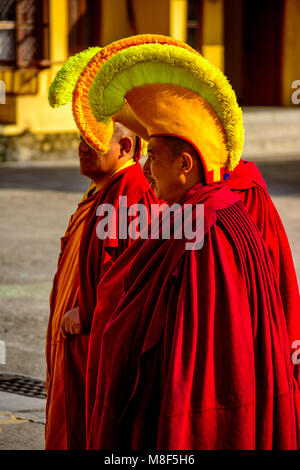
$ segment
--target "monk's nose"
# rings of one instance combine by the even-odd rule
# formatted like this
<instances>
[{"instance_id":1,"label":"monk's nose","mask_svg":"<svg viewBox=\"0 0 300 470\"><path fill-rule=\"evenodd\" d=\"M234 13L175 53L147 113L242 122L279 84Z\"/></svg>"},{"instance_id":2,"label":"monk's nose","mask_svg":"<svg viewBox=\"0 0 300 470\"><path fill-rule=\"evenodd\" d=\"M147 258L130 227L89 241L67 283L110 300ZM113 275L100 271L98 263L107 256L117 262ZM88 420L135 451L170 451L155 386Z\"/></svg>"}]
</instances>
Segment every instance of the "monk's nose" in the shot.
<instances>
[{"instance_id":1,"label":"monk's nose","mask_svg":"<svg viewBox=\"0 0 300 470\"><path fill-rule=\"evenodd\" d=\"M150 167L150 161L149 157L148 157L144 164L143 168L143 172L146 177L149 176L150 176L151 172Z\"/></svg>"},{"instance_id":2,"label":"monk's nose","mask_svg":"<svg viewBox=\"0 0 300 470\"><path fill-rule=\"evenodd\" d=\"M83 153L88 153L90 149L90 148L87 143L83 140L81 138L79 145L79 151Z\"/></svg>"}]
</instances>

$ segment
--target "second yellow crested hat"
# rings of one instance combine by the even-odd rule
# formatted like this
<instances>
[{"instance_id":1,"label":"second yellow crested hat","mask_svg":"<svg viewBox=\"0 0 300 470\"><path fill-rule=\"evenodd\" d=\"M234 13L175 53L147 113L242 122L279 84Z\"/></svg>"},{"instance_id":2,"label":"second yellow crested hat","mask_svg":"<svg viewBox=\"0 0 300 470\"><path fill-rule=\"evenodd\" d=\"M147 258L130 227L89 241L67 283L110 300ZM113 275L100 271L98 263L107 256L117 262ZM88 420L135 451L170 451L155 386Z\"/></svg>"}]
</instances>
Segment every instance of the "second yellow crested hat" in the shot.
<instances>
[{"instance_id":1,"label":"second yellow crested hat","mask_svg":"<svg viewBox=\"0 0 300 470\"><path fill-rule=\"evenodd\" d=\"M113 121L118 121L126 127L130 129L143 139L147 140L149 137L147 130L137 118L125 99L122 100L116 111L104 119L97 119L92 111L89 96L92 86L97 75L107 62L124 50L128 50L137 46L148 44L172 44L193 51L191 47L180 41L160 35L145 34L122 39L112 43L98 51L86 64L80 74L78 74L78 79L74 88L72 104L73 114L75 121L81 133L90 146L94 147L98 151L106 152L108 149L113 130Z\"/></svg>"}]
</instances>

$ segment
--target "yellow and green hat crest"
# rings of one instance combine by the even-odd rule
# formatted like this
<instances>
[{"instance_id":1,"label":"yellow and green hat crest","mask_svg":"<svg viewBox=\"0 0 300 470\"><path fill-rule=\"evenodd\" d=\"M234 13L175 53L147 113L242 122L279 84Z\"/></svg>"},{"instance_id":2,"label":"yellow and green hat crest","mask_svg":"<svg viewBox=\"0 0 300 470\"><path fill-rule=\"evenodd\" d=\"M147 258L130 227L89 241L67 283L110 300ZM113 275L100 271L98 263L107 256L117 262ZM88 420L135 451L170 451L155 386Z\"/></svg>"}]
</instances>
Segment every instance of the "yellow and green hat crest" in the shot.
<instances>
[{"instance_id":1,"label":"yellow and green hat crest","mask_svg":"<svg viewBox=\"0 0 300 470\"><path fill-rule=\"evenodd\" d=\"M55 108L70 103L72 100L73 91L77 81L81 73L94 55L102 49L99 47L91 47L70 57L64 63L62 67L56 75L49 89L48 100L51 107Z\"/></svg>"},{"instance_id":2,"label":"yellow and green hat crest","mask_svg":"<svg viewBox=\"0 0 300 470\"><path fill-rule=\"evenodd\" d=\"M52 106L59 106L71 100L74 119L81 133L89 145L100 151L104 152L108 150L113 131L113 121L119 121L145 140L154 135L173 135L187 140L192 143L197 150L203 163L207 182L220 181L226 168L232 171L238 163L243 149L244 133L241 110L237 103L235 93L224 74L188 45L169 37L158 35L147 34L134 36L117 41L103 48L91 48L69 59L57 75L49 91L49 101Z\"/></svg>"}]
</instances>

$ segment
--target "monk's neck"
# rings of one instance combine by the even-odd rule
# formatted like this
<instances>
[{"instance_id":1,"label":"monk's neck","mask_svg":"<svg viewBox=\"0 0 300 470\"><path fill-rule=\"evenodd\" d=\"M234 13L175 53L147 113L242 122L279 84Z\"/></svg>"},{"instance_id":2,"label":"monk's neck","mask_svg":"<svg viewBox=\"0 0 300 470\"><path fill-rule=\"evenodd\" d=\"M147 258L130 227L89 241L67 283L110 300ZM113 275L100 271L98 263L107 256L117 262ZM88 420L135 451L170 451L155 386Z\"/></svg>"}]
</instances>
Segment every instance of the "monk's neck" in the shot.
<instances>
[{"instance_id":1,"label":"monk's neck","mask_svg":"<svg viewBox=\"0 0 300 470\"><path fill-rule=\"evenodd\" d=\"M95 184L95 188L94 193L98 192L99 191L103 188L106 183L111 177L115 172L116 171L113 171L106 174L104 174L100 177L93 179L93 183Z\"/></svg>"},{"instance_id":2,"label":"monk's neck","mask_svg":"<svg viewBox=\"0 0 300 470\"><path fill-rule=\"evenodd\" d=\"M203 183L202 179L198 178L194 178L190 180L187 183L181 187L180 190L176 196L174 194L174 197L172 199L168 200L168 205L170 205L174 204L178 202L187 194L189 190L199 183Z\"/></svg>"},{"instance_id":3,"label":"monk's neck","mask_svg":"<svg viewBox=\"0 0 300 470\"><path fill-rule=\"evenodd\" d=\"M123 159L118 161L118 163L115 168L114 168L108 172L100 174L93 178L93 184L94 182L96 188L95 189L94 193L95 193L101 190L109 179L116 173L123 169L123 167L124 167L130 163L131 159L127 158L128 159Z\"/></svg>"}]
</instances>

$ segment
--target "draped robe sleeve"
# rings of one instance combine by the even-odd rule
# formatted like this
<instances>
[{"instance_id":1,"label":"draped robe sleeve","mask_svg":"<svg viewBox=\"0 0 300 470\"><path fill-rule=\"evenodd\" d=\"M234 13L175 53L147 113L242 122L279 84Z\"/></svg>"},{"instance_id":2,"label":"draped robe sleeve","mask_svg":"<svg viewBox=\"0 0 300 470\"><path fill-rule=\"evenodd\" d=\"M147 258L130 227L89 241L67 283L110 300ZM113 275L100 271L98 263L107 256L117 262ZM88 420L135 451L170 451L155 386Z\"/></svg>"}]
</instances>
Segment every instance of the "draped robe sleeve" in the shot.
<instances>
[{"instance_id":1,"label":"draped robe sleeve","mask_svg":"<svg viewBox=\"0 0 300 470\"><path fill-rule=\"evenodd\" d=\"M300 337L300 301L299 288L291 250L288 239L283 224L276 208L268 192L266 184L257 166L252 162L247 162L242 160L230 176L227 182L232 191L239 196L258 228L269 251L272 261L282 300L287 326L291 357L295 352L295 344L297 348ZM300 369L299 364L292 363L294 379L296 402L298 408L300 411L300 399L299 395L300 379ZM300 448L300 423L298 423L298 444Z\"/></svg>"},{"instance_id":2,"label":"draped robe sleeve","mask_svg":"<svg viewBox=\"0 0 300 470\"><path fill-rule=\"evenodd\" d=\"M259 170L253 162L246 162L242 160L227 181L230 188L238 195L260 231L269 251L273 264L276 276L279 286L286 318L291 349L294 341L300 339L300 300L298 283L291 251L288 239L280 217L267 190L267 186Z\"/></svg>"}]
</instances>

